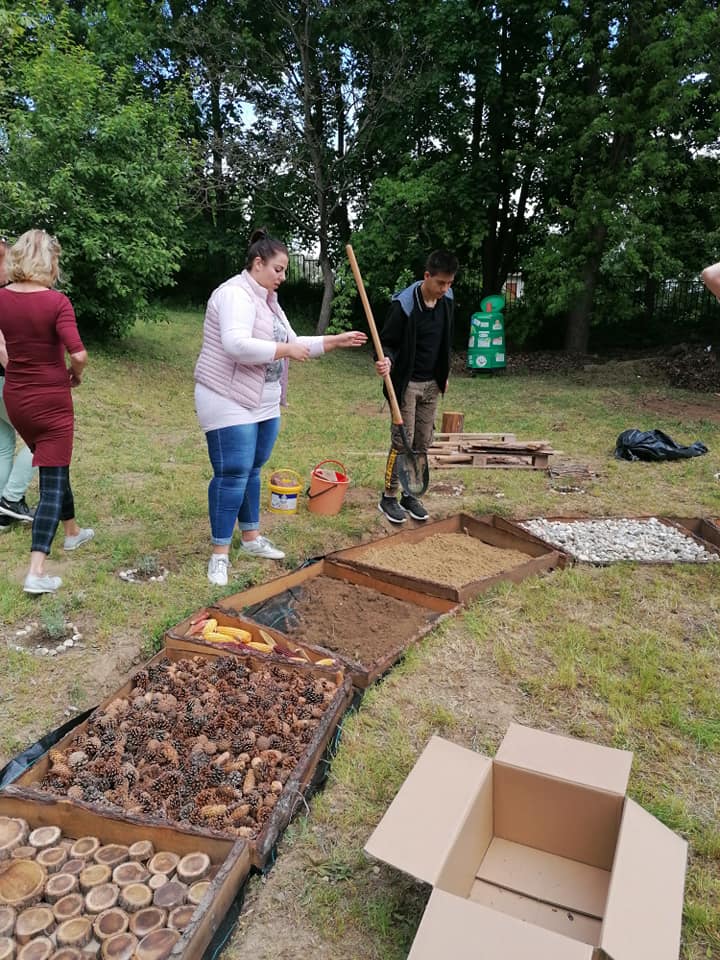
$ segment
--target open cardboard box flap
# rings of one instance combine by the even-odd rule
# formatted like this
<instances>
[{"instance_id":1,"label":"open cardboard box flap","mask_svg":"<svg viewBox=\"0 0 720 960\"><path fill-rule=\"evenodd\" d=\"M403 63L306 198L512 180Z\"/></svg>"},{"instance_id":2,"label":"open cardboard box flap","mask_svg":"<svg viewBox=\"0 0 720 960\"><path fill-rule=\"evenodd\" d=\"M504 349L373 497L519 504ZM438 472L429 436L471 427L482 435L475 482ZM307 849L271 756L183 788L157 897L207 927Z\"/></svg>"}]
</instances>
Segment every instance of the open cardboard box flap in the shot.
<instances>
[{"instance_id":1,"label":"open cardboard box flap","mask_svg":"<svg viewBox=\"0 0 720 960\"><path fill-rule=\"evenodd\" d=\"M445 954L459 960L514 960L515 956L556 960L607 957L611 960L676 960L679 949L687 843L624 795L632 757L631 753L537 731L513 723L494 760L434 736L429 742L365 847L367 853L435 887L410 956L417 960Z\"/></svg>"},{"instance_id":2,"label":"open cardboard box flap","mask_svg":"<svg viewBox=\"0 0 720 960\"><path fill-rule=\"evenodd\" d=\"M488 758L433 735L365 847L367 853L425 882L436 885L447 857L474 806L478 793L491 776L492 761Z\"/></svg>"},{"instance_id":3,"label":"open cardboard box flap","mask_svg":"<svg viewBox=\"0 0 720 960\"><path fill-rule=\"evenodd\" d=\"M407 960L436 960L445 956L449 960L536 960L593 960L593 947L529 924L436 888L430 898Z\"/></svg>"}]
</instances>

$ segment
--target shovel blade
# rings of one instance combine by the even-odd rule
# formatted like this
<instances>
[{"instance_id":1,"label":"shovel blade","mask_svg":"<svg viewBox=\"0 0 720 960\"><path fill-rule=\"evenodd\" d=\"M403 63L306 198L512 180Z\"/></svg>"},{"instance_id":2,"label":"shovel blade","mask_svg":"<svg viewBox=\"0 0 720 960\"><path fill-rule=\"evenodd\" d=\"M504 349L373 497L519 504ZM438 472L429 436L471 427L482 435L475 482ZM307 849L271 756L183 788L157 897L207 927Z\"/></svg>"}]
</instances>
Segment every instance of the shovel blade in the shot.
<instances>
[{"instance_id":1,"label":"shovel blade","mask_svg":"<svg viewBox=\"0 0 720 960\"><path fill-rule=\"evenodd\" d=\"M426 491L429 483L429 469L427 455L423 453L408 453L398 453L397 462L398 479L405 494L418 497Z\"/></svg>"}]
</instances>

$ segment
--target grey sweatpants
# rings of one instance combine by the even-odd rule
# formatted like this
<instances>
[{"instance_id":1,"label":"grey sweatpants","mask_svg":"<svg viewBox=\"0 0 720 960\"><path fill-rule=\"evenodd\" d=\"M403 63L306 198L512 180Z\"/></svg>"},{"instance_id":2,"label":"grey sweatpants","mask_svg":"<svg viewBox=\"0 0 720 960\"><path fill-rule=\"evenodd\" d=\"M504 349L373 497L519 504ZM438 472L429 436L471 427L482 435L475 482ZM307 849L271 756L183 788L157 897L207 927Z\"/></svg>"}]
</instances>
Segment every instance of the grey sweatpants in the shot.
<instances>
[{"instance_id":1,"label":"grey sweatpants","mask_svg":"<svg viewBox=\"0 0 720 960\"><path fill-rule=\"evenodd\" d=\"M400 407L405 431L414 452L424 454L432 443L436 410L440 392L437 382L433 381L410 381L405 391ZM386 465L384 487L384 496L396 497L400 487L397 472L397 454L405 450L400 428L392 424L391 435L391 448Z\"/></svg>"}]
</instances>

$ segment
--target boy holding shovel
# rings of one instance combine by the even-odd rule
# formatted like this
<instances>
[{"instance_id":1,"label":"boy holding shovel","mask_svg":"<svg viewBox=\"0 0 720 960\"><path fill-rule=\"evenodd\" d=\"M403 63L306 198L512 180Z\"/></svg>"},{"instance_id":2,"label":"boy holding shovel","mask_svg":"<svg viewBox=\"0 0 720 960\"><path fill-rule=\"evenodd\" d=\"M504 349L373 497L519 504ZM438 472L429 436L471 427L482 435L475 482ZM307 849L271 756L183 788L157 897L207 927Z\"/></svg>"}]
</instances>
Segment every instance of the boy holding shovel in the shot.
<instances>
[{"instance_id":1,"label":"boy holding shovel","mask_svg":"<svg viewBox=\"0 0 720 960\"><path fill-rule=\"evenodd\" d=\"M449 376L454 307L451 287L458 268L457 258L446 250L435 250L427 259L423 278L392 297L390 309L380 335L384 356L374 363L379 376L389 375L397 397L406 434L415 453L424 455L431 444L438 398L446 389ZM390 522L397 524L406 522L408 514L415 520L428 520L429 513L417 497L404 493L398 503L397 496L400 489L397 466L398 454L403 452L404 446L401 429L393 424L391 435L391 447L386 465L384 489L378 508Z\"/></svg>"}]
</instances>

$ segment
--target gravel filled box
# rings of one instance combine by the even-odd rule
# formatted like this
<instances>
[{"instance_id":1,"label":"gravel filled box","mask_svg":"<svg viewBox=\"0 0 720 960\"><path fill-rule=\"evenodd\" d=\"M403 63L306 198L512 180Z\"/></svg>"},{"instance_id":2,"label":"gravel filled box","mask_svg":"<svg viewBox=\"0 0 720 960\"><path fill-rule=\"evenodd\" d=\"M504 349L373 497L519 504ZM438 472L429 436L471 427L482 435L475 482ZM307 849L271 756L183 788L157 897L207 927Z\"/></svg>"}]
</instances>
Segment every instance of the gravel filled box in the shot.
<instances>
[{"instance_id":1,"label":"gravel filled box","mask_svg":"<svg viewBox=\"0 0 720 960\"><path fill-rule=\"evenodd\" d=\"M245 883L251 869L250 846L244 841L201 836L156 823L134 824L114 815L88 810L48 796L31 799L15 795L11 789L0 794L0 943L8 956L36 960L63 957L67 960L131 960L200 960Z\"/></svg>"},{"instance_id":2,"label":"gravel filled box","mask_svg":"<svg viewBox=\"0 0 720 960\"><path fill-rule=\"evenodd\" d=\"M400 533L331 554L328 559L344 567L361 571L388 583L405 585L419 592L465 604L502 580L519 582L529 576L548 571L565 564L566 559L562 551L502 518L489 516L479 518L462 513L439 521L428 523Z\"/></svg>"},{"instance_id":3,"label":"gravel filled box","mask_svg":"<svg viewBox=\"0 0 720 960\"><path fill-rule=\"evenodd\" d=\"M716 562L720 560L720 537L711 529L712 525L699 519L674 519L661 517L609 518L580 518L553 517L531 519L519 522L522 527L548 543L561 549L578 561L600 565L626 561L651 564L692 563ZM703 535L713 540L704 539Z\"/></svg>"},{"instance_id":4,"label":"gravel filled box","mask_svg":"<svg viewBox=\"0 0 720 960\"><path fill-rule=\"evenodd\" d=\"M86 809L112 812L134 823L165 823L200 835L245 839L255 865L262 866L315 779L325 772L325 752L352 698L352 685L343 673L292 664L268 664L267 660L200 649L195 655L173 647L170 640L164 651L150 660L120 689L31 766L7 790L36 797L50 794Z\"/></svg>"},{"instance_id":5,"label":"gravel filled box","mask_svg":"<svg viewBox=\"0 0 720 960\"><path fill-rule=\"evenodd\" d=\"M405 651L436 626L440 619L457 609L453 601L420 592L405 583L390 583L359 570L349 568L324 559L289 574L225 598L218 605L230 614L278 631L291 641L324 653L324 657L340 661L355 687L362 690L372 683L402 657Z\"/></svg>"}]
</instances>

